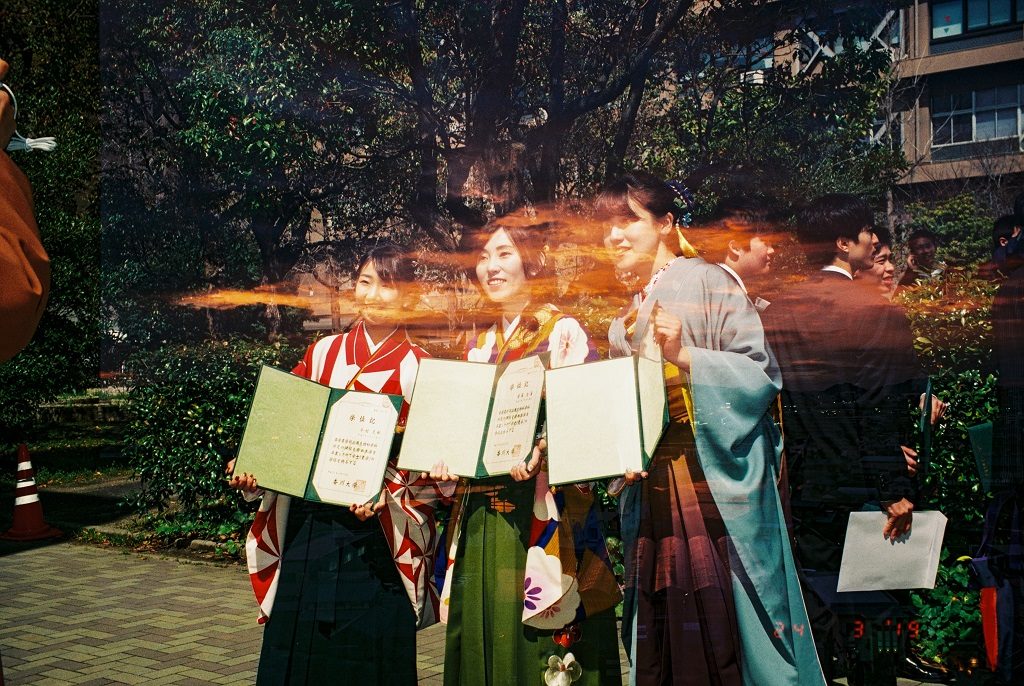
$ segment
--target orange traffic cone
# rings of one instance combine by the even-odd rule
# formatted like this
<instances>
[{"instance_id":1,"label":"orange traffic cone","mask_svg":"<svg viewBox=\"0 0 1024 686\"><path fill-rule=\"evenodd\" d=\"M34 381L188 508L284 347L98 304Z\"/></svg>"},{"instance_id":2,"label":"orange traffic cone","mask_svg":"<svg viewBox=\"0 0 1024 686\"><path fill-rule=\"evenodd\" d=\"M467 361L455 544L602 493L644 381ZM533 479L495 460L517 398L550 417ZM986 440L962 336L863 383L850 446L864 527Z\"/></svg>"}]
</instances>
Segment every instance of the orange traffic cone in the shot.
<instances>
[{"instance_id":1,"label":"orange traffic cone","mask_svg":"<svg viewBox=\"0 0 1024 686\"><path fill-rule=\"evenodd\" d=\"M44 521L42 508L34 479L34 472L29 457L27 446L21 443L18 450L18 458L15 495L15 504L12 527L6 533L0 534L0 539L18 541L31 541L57 537L63 535L61 531L50 526Z\"/></svg>"}]
</instances>

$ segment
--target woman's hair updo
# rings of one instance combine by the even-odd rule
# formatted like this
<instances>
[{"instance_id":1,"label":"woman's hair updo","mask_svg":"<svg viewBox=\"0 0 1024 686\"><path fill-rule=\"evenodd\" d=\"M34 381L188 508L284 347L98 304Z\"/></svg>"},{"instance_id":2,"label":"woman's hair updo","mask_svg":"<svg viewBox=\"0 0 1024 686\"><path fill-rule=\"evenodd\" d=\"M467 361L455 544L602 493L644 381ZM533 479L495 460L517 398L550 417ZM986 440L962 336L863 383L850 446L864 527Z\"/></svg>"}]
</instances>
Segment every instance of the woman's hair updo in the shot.
<instances>
[{"instance_id":1,"label":"woman's hair updo","mask_svg":"<svg viewBox=\"0 0 1024 686\"><path fill-rule=\"evenodd\" d=\"M698 253L687 241L680 231L692 223L692 214L695 202L692 193L681 181L664 181L652 174L642 171L635 171L619 177L605 186L595 203L595 212L599 220L618 218L627 218L635 220L640 218L630 206L630 199L658 219L671 213L678 236L680 252L687 257L694 256Z\"/></svg>"}]
</instances>

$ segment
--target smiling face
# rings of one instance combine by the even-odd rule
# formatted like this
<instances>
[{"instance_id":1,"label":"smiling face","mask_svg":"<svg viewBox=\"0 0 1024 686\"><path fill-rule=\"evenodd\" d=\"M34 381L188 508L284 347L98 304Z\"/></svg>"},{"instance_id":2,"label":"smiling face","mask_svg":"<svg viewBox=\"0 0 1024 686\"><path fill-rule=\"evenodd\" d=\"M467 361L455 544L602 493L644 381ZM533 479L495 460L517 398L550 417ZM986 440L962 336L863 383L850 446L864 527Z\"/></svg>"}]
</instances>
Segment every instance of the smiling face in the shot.
<instances>
[{"instance_id":1,"label":"smiling face","mask_svg":"<svg viewBox=\"0 0 1024 686\"><path fill-rule=\"evenodd\" d=\"M604 236L604 246L609 251L616 270L621 275L631 274L638 277L648 277L652 265L658 260L660 253L667 250L662 241L672 229L672 219L671 214L659 219L631 199L628 204L635 216L614 218L606 228Z\"/></svg>"},{"instance_id":2,"label":"smiling face","mask_svg":"<svg viewBox=\"0 0 1024 686\"><path fill-rule=\"evenodd\" d=\"M879 289L884 295L888 295L892 289L894 278L895 267L892 257L891 249L886 245L881 245L875 255L872 268L861 273L865 278L873 280L877 279L879 284Z\"/></svg>"},{"instance_id":3,"label":"smiling face","mask_svg":"<svg viewBox=\"0 0 1024 686\"><path fill-rule=\"evenodd\" d=\"M529 286L524 262L519 251L504 229L498 229L490 237L479 254L476 266L476 276L486 296L493 302L500 304L510 304L517 301L529 299Z\"/></svg>"},{"instance_id":4,"label":"smiling face","mask_svg":"<svg viewBox=\"0 0 1024 686\"><path fill-rule=\"evenodd\" d=\"M915 265L923 269L931 269L934 265L936 250L936 246L934 242L926 236L920 236L909 241L909 250L914 259Z\"/></svg>"},{"instance_id":5,"label":"smiling face","mask_svg":"<svg viewBox=\"0 0 1024 686\"><path fill-rule=\"evenodd\" d=\"M399 284L384 281L378 274L372 260L368 260L360 270L357 276L355 290L355 299L364 323L370 326L383 326L391 325L398 321L404 292Z\"/></svg>"}]
</instances>

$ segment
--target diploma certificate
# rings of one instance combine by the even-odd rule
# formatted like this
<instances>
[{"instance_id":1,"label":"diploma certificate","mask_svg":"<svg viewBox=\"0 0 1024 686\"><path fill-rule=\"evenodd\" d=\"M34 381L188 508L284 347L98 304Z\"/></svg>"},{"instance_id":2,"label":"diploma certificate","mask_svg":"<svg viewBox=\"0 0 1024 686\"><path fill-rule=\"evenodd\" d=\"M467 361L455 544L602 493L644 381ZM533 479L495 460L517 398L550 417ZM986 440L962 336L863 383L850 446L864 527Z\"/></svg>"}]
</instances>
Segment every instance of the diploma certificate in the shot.
<instances>
[{"instance_id":1,"label":"diploma certificate","mask_svg":"<svg viewBox=\"0 0 1024 686\"><path fill-rule=\"evenodd\" d=\"M623 475L627 470L642 471L646 468L668 422L667 401L660 351L656 345L644 345L642 354L548 370L546 377L546 409L549 482L553 484L576 483Z\"/></svg>"},{"instance_id":2,"label":"diploma certificate","mask_svg":"<svg viewBox=\"0 0 1024 686\"><path fill-rule=\"evenodd\" d=\"M309 500L340 505L362 504L371 500L380 492L402 402L401 396L334 389L265 365L261 371L235 465L235 473L252 473L260 487Z\"/></svg>"},{"instance_id":3,"label":"diploma certificate","mask_svg":"<svg viewBox=\"0 0 1024 686\"><path fill-rule=\"evenodd\" d=\"M532 452L544 383L545 356L529 356L522 359L496 365L483 363L428 358L420 362L398 463L399 468L429 472L437 462L443 461L451 473L472 478L480 478L508 473L511 467L528 459Z\"/></svg>"}]
</instances>

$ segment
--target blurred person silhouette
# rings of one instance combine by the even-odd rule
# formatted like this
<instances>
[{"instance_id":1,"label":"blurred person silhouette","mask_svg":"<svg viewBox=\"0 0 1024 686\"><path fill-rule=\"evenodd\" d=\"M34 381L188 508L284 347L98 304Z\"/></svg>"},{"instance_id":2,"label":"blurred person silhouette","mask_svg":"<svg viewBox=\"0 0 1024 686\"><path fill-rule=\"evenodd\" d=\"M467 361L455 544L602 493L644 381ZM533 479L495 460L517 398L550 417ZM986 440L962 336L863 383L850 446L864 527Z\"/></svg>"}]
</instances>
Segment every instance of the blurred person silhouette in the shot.
<instances>
[{"instance_id":1,"label":"blurred person silhouette","mask_svg":"<svg viewBox=\"0 0 1024 686\"><path fill-rule=\"evenodd\" d=\"M718 265L728 273L750 300L757 311L761 312L771 304L768 300L750 293L750 285L759 290L760 283L770 271L777 241L777 218L761 203L745 200L726 200L715 215L693 227L692 232L703 251L706 246L709 260L717 260Z\"/></svg>"},{"instance_id":2,"label":"blurred person silhouette","mask_svg":"<svg viewBox=\"0 0 1024 686\"><path fill-rule=\"evenodd\" d=\"M993 246L992 261L1001 267L1007 261L1010 256L1017 254L1020 247L1021 224L1013 213L999 217L994 223L992 232Z\"/></svg>"},{"instance_id":3,"label":"blurred person silhouette","mask_svg":"<svg viewBox=\"0 0 1024 686\"><path fill-rule=\"evenodd\" d=\"M849 514L872 504L888 514L882 535L893 540L910 530L916 496L913 455L901 447L912 442L906 434L907 417L914 407L920 375L907 319L880 296L878 283L866 276L873 270L879 242L875 235L871 208L861 199L847 194L829 194L815 200L797 216L797 237L816 273L782 293L761 316L783 375L782 403L797 559L809 578L824 580L838 572ZM806 600L819 657L828 677L833 677L842 655L839 617L809 584ZM895 683L894 664L882 675L880 683ZM844 669L853 678L856 665L848 664ZM866 275L855 281L857 272Z\"/></svg>"},{"instance_id":4,"label":"blurred person silhouette","mask_svg":"<svg viewBox=\"0 0 1024 686\"><path fill-rule=\"evenodd\" d=\"M9 70L9 64L0 58L0 362L10 359L27 345L36 329L47 299L50 280L50 263L41 242L35 218L31 187L27 179L5 151L15 132L15 107L12 91L4 82Z\"/></svg>"}]
</instances>

